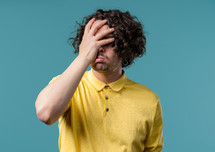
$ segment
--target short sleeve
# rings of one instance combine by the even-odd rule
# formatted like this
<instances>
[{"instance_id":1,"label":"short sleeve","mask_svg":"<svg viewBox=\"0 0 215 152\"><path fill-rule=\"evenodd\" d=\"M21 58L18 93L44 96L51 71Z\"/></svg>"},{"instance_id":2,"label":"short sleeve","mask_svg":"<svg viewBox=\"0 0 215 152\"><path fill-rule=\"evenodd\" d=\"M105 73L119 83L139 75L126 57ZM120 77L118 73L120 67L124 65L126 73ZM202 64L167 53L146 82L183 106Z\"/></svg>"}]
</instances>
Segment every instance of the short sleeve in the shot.
<instances>
[{"instance_id":1,"label":"short sleeve","mask_svg":"<svg viewBox=\"0 0 215 152\"><path fill-rule=\"evenodd\" d=\"M48 81L50 82L47 84L49 84L59 77L61 75L59 75L54 77L50 80L52 81Z\"/></svg>"},{"instance_id":2,"label":"short sleeve","mask_svg":"<svg viewBox=\"0 0 215 152\"><path fill-rule=\"evenodd\" d=\"M158 100L155 112L153 119L153 122L151 127L150 130L147 141L146 140L145 151L143 152L161 152L162 149L164 144L163 135L163 119L161 105L159 99Z\"/></svg>"}]
</instances>

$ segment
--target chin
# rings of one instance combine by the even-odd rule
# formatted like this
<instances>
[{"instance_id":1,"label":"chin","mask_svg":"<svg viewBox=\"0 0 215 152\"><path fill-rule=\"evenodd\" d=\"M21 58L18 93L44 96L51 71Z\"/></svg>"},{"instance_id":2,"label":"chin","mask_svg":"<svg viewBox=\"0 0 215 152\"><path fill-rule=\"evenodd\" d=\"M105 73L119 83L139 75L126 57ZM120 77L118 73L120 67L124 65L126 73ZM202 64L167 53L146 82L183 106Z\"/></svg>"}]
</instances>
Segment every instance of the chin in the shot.
<instances>
[{"instance_id":1,"label":"chin","mask_svg":"<svg viewBox=\"0 0 215 152\"><path fill-rule=\"evenodd\" d=\"M96 64L92 64L91 66L95 71L106 72L104 71L109 71L109 67L105 64L101 63L94 63Z\"/></svg>"}]
</instances>

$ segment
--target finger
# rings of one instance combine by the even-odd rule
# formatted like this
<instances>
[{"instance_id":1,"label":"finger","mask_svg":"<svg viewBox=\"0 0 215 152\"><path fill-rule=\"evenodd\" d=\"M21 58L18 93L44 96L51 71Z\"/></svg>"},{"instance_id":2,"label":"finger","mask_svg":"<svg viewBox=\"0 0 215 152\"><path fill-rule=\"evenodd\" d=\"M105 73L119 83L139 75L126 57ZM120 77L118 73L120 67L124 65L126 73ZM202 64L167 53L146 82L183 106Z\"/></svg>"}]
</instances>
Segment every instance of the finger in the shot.
<instances>
[{"instance_id":1,"label":"finger","mask_svg":"<svg viewBox=\"0 0 215 152\"><path fill-rule=\"evenodd\" d=\"M107 45L108 44L114 42L114 38L110 38L106 39L103 39L99 41L98 40L98 45L101 46Z\"/></svg>"},{"instance_id":2,"label":"finger","mask_svg":"<svg viewBox=\"0 0 215 152\"><path fill-rule=\"evenodd\" d=\"M98 30L100 28L108 21L106 20L99 20L99 21L92 25L90 32L91 35L95 35L95 34Z\"/></svg>"},{"instance_id":3,"label":"finger","mask_svg":"<svg viewBox=\"0 0 215 152\"><path fill-rule=\"evenodd\" d=\"M85 31L88 32L89 32L91 27L95 20L95 18L92 18L87 24L85 27Z\"/></svg>"},{"instance_id":4,"label":"finger","mask_svg":"<svg viewBox=\"0 0 215 152\"><path fill-rule=\"evenodd\" d=\"M96 36L96 40L99 40L105 37L108 38L112 36L113 35L108 35L111 34L114 30L114 28L110 28L108 29L103 31L98 33L99 34L96 34L95 38Z\"/></svg>"}]
</instances>

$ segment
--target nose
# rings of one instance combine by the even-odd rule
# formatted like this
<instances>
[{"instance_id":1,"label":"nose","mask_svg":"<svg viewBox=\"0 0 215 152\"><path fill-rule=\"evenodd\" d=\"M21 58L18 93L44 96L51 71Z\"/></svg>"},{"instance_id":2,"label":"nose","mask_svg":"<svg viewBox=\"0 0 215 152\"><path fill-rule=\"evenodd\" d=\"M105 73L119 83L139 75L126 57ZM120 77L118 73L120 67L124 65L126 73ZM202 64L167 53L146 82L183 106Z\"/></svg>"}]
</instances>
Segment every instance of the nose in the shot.
<instances>
[{"instance_id":1,"label":"nose","mask_svg":"<svg viewBox=\"0 0 215 152\"><path fill-rule=\"evenodd\" d=\"M99 49L99 53L104 53L105 52L104 47L101 46Z\"/></svg>"}]
</instances>

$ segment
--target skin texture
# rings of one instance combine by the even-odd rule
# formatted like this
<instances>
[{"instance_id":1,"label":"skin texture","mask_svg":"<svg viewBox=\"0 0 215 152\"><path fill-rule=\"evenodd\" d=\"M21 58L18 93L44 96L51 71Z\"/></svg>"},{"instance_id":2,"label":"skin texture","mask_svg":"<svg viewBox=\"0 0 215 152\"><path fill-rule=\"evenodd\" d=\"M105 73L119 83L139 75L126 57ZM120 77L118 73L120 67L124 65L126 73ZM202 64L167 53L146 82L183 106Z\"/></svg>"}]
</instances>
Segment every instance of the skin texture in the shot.
<instances>
[{"instance_id":1,"label":"skin texture","mask_svg":"<svg viewBox=\"0 0 215 152\"><path fill-rule=\"evenodd\" d=\"M121 60L115 52L114 49L115 48L110 45L112 44L108 44L104 46L102 46L100 47L98 51L99 51L97 55L95 60L91 63L91 67L95 70L99 72L109 72L114 71L118 68L121 69ZM104 25L96 32L96 36L97 35L101 33L105 30L110 29L108 25ZM107 37L111 37L110 33ZM95 24L99 21L95 21L94 24ZM100 60L97 58L101 58Z\"/></svg>"},{"instance_id":2,"label":"skin texture","mask_svg":"<svg viewBox=\"0 0 215 152\"><path fill-rule=\"evenodd\" d=\"M96 22L94 18L89 21L90 22L86 25L85 29L81 44L80 43L79 56L86 58L87 60L88 58L88 62L91 63L95 60L98 53L98 51L100 47L108 44L114 41L114 38L101 39L104 37L113 32L115 30L112 28L107 28L99 32L97 31L108 21L106 20L100 20Z\"/></svg>"},{"instance_id":3,"label":"skin texture","mask_svg":"<svg viewBox=\"0 0 215 152\"><path fill-rule=\"evenodd\" d=\"M99 48L98 53L95 60L91 63L91 66L96 77L100 80L106 83L110 83L116 80L121 77L122 71L122 66L121 60L115 52L114 49L115 48L111 46L111 43L108 44L103 46L102 46ZM108 25L105 24L97 31L95 35L97 35L101 33L106 30L110 29ZM110 34L105 37L112 37L112 35ZM95 24L101 20L98 20L93 23ZM109 80L111 81L108 81Z\"/></svg>"},{"instance_id":4,"label":"skin texture","mask_svg":"<svg viewBox=\"0 0 215 152\"><path fill-rule=\"evenodd\" d=\"M109 38L110 34L115 30L105 25L107 21L105 20L99 20L95 22L95 18L92 18L85 27L85 29L81 44L80 43L79 54L76 58L62 74L56 79L51 83L46 86L39 94L35 103L36 112L39 119L46 124L50 125L57 121L62 114L66 112L67 106L75 91L80 81L88 67L91 64L94 69L93 71L96 77L100 80L105 83L110 83L118 79L122 74L122 70L119 64L121 61L116 55L112 47L107 45L111 43L115 40L113 38ZM103 59L99 57L103 55Z\"/></svg>"},{"instance_id":5,"label":"skin texture","mask_svg":"<svg viewBox=\"0 0 215 152\"><path fill-rule=\"evenodd\" d=\"M111 33L115 30L113 28L109 28L108 24L107 26L106 24L107 20L98 20L94 21L92 18L86 26L81 44L80 45L79 55L83 55L82 54L83 49L85 52L83 53L87 53L86 50L89 50L88 47L89 46L96 40L95 45L97 46L96 44L100 44L100 46L99 47L93 47L95 48L90 50L92 51L87 54L93 56L87 56L90 57L91 64L90 64L96 77L101 81L108 84L115 81L121 77L122 73L121 59L119 58L115 52L113 46L112 48L111 43L115 40L111 37ZM87 48L85 48L82 46L87 46ZM100 60L97 58L101 58Z\"/></svg>"}]
</instances>

